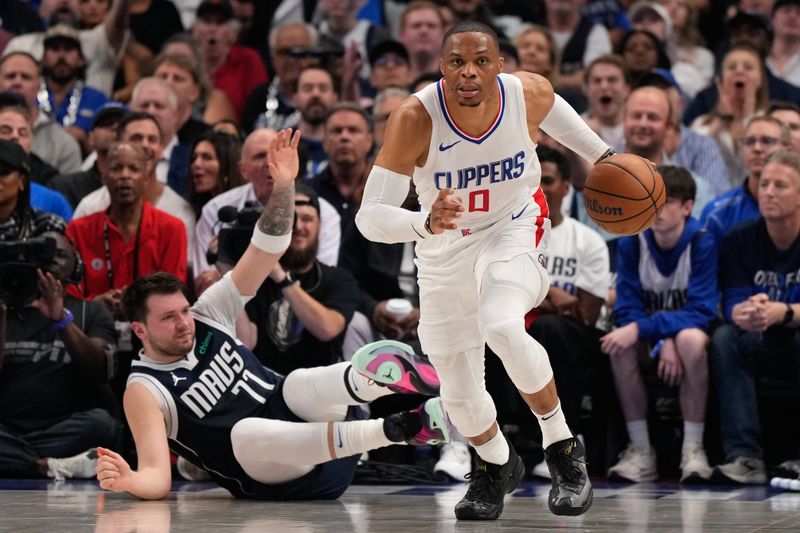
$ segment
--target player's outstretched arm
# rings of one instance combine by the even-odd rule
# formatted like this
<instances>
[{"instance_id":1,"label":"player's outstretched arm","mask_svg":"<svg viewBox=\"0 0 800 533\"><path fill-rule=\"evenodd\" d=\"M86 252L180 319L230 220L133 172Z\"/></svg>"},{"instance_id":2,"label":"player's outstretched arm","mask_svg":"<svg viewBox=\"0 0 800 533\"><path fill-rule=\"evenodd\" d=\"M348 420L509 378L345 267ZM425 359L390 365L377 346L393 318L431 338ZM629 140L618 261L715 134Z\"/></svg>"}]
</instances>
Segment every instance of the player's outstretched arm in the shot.
<instances>
[{"instance_id":1,"label":"player's outstretched arm","mask_svg":"<svg viewBox=\"0 0 800 533\"><path fill-rule=\"evenodd\" d=\"M127 492L139 498L151 500L164 498L170 490L171 482L171 471L166 426L162 412L149 390L139 383L133 383L126 389L123 400L125 413L135 442L138 460L138 470L132 470L124 458L114 451L103 448L98 448L97 478L102 488L116 492Z\"/></svg>"},{"instance_id":2,"label":"player's outstretched arm","mask_svg":"<svg viewBox=\"0 0 800 533\"><path fill-rule=\"evenodd\" d=\"M426 238L432 234L426 228L427 213L413 212L400 207L408 194L411 179L415 166L425 164L422 159L426 156L432 128L431 121L421 102L415 97L409 97L390 117L386 127L385 140L367 180L361 206L356 216L356 226L368 240L386 243L409 242Z\"/></svg>"},{"instance_id":3,"label":"player's outstretched arm","mask_svg":"<svg viewBox=\"0 0 800 533\"><path fill-rule=\"evenodd\" d=\"M556 140L585 159L589 164L594 164L611 151L608 145L590 128L570 105L561 97L554 93L549 81L541 76L526 72L517 72L513 74L522 80L524 91L529 130L534 134L538 127Z\"/></svg>"},{"instance_id":4,"label":"player's outstretched arm","mask_svg":"<svg viewBox=\"0 0 800 533\"><path fill-rule=\"evenodd\" d=\"M291 232L294 221L294 181L299 168L297 149L300 137L300 131L282 130L271 140L268 152L269 173L274 182L272 193L256 225L251 243L233 269L231 276L240 294L244 296L254 295L291 242Z\"/></svg>"}]
</instances>

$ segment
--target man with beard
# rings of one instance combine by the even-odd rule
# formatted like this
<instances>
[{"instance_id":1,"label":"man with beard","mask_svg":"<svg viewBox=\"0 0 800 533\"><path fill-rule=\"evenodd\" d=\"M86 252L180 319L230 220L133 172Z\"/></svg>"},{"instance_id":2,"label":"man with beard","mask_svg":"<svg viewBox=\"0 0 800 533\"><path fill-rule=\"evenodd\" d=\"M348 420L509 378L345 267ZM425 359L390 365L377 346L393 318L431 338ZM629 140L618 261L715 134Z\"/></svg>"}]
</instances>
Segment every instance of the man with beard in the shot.
<instances>
[{"instance_id":1,"label":"man with beard","mask_svg":"<svg viewBox=\"0 0 800 533\"><path fill-rule=\"evenodd\" d=\"M308 185L297 183L295 187L295 219L290 246L251 301L245 307L247 320L238 320L237 335L255 354L264 365L285 375L295 369L330 365L342 359L342 344L345 330L359 302L357 282L347 270L322 264L316 258L319 243L320 217L318 196Z\"/></svg>"},{"instance_id":2,"label":"man with beard","mask_svg":"<svg viewBox=\"0 0 800 533\"><path fill-rule=\"evenodd\" d=\"M335 88L332 73L320 67L312 66L303 70L298 78L297 89L292 99L295 108L301 112L301 118L297 128L301 134L301 154L304 150L307 159L305 172L301 171L301 177L310 178L322 171L327 163L328 156L323 145L323 134L325 117L330 107L339 100L339 96Z\"/></svg>"},{"instance_id":3,"label":"man with beard","mask_svg":"<svg viewBox=\"0 0 800 533\"><path fill-rule=\"evenodd\" d=\"M623 107L630 91L630 77L620 56L612 55L605 55L593 60L586 69L584 77L584 83L588 104L588 109L582 116L589 126L610 146L621 146L624 142L623 115Z\"/></svg>"},{"instance_id":4,"label":"man with beard","mask_svg":"<svg viewBox=\"0 0 800 533\"><path fill-rule=\"evenodd\" d=\"M355 194L363 184L367 167L367 156L371 151L373 143L373 125L370 118L362 108L355 104L347 102L342 102L331 106L324 123L323 145L328 156L328 165L323 171L312 178L312 186L320 196L335 207L341 217L341 230L343 234L354 220L357 205Z\"/></svg>"},{"instance_id":5,"label":"man with beard","mask_svg":"<svg viewBox=\"0 0 800 533\"><path fill-rule=\"evenodd\" d=\"M103 22L91 29L77 32L83 54L87 58L86 73L87 85L97 88L107 95L112 91L115 72L121 58L120 52L125 41L128 26L129 8L132 0L116 0L111 3L110 9ZM76 0L44 0L42 7L43 18L48 21L51 27L64 23L76 28L79 22L78 6ZM41 60L43 56L45 33L36 32L18 36L9 42L4 51L4 55L14 52L25 52L31 54L36 60Z\"/></svg>"},{"instance_id":6,"label":"man with beard","mask_svg":"<svg viewBox=\"0 0 800 533\"><path fill-rule=\"evenodd\" d=\"M44 41L44 53L42 63L42 87L37 96L37 104L41 111L51 116L82 144L86 142L86 134L91 128L95 112L108 101L107 97L97 89L87 86L83 78L86 65L77 31L64 24L58 24L47 31Z\"/></svg>"},{"instance_id":7,"label":"man with beard","mask_svg":"<svg viewBox=\"0 0 800 533\"><path fill-rule=\"evenodd\" d=\"M276 130L258 129L249 135L242 148L242 155L239 164L240 173L247 183L229 190L215 197L204 206L197 226L195 243L191 257L194 270L196 274L194 281L196 290L199 295L212 284L221 278L221 271L214 265L216 252L216 238L221 228L219 212L223 206L234 206L238 211L248 206L266 205L270 198L274 183L267 164L267 145L276 134ZM321 224L317 257L323 264L336 265L341 237L340 218L335 208L324 200L320 200ZM212 259L209 263L209 254Z\"/></svg>"}]
</instances>

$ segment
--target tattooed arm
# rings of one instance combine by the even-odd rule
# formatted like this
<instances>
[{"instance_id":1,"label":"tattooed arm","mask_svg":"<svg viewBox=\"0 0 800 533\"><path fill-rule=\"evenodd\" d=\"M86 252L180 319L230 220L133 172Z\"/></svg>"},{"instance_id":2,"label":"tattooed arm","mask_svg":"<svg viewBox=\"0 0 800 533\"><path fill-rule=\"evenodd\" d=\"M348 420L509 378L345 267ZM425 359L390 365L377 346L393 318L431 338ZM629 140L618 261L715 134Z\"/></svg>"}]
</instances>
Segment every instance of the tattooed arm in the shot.
<instances>
[{"instance_id":1,"label":"tattooed arm","mask_svg":"<svg viewBox=\"0 0 800 533\"><path fill-rule=\"evenodd\" d=\"M294 221L294 181L299 166L297 150L300 136L296 130L293 136L291 130L282 130L270 143L267 157L270 175L274 181L273 190L257 224L256 233L260 232L262 238L274 242L290 235ZM274 267L284 250L272 254L251 243L232 271L231 278L242 296L253 296ZM289 238L285 238L288 247Z\"/></svg>"}]
</instances>

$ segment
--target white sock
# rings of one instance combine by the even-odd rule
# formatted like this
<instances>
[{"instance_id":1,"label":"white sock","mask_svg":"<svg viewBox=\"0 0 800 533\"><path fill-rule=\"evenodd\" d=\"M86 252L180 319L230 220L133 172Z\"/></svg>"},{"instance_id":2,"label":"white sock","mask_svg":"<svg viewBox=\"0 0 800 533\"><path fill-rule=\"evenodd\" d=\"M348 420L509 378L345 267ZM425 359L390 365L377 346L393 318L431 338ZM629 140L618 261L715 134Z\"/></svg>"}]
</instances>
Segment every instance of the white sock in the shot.
<instances>
[{"instance_id":1,"label":"white sock","mask_svg":"<svg viewBox=\"0 0 800 533\"><path fill-rule=\"evenodd\" d=\"M479 456L486 462L498 465L504 465L509 461L510 449L506 440L502 432L498 431L496 435L487 442L482 445L477 446L473 446Z\"/></svg>"},{"instance_id":2,"label":"white sock","mask_svg":"<svg viewBox=\"0 0 800 533\"><path fill-rule=\"evenodd\" d=\"M389 395L394 394L388 387L382 386L360 374L351 366L344 376L353 394L365 403L373 401L378 398Z\"/></svg>"},{"instance_id":3,"label":"white sock","mask_svg":"<svg viewBox=\"0 0 800 533\"><path fill-rule=\"evenodd\" d=\"M542 415L536 413L532 411L539 423L541 430L543 439L542 443L544 450L552 444L572 437L573 435L566 422L563 410L561 408L560 399L555 408L551 411Z\"/></svg>"},{"instance_id":4,"label":"white sock","mask_svg":"<svg viewBox=\"0 0 800 533\"><path fill-rule=\"evenodd\" d=\"M329 422L333 437L332 450L334 454L334 459L360 454L368 451L397 443L390 441L385 434L383 427L384 423L383 418L373 420L336 422Z\"/></svg>"},{"instance_id":5,"label":"white sock","mask_svg":"<svg viewBox=\"0 0 800 533\"><path fill-rule=\"evenodd\" d=\"M704 423L697 423L684 421L684 427L683 448L687 448L691 445L696 445L702 447L703 443Z\"/></svg>"},{"instance_id":6,"label":"white sock","mask_svg":"<svg viewBox=\"0 0 800 533\"><path fill-rule=\"evenodd\" d=\"M650 448L650 442L647 423L646 419L627 422L626 425L630 440L635 446Z\"/></svg>"}]
</instances>

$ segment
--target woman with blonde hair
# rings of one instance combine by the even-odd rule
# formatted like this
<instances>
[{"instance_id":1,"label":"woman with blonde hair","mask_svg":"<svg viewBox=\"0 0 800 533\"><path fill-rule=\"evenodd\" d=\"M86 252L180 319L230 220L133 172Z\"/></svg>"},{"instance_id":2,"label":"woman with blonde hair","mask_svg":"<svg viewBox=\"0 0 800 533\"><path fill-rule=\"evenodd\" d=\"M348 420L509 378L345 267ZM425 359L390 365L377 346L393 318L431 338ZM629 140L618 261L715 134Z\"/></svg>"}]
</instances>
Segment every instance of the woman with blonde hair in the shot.
<instances>
[{"instance_id":1,"label":"woman with blonde hair","mask_svg":"<svg viewBox=\"0 0 800 533\"><path fill-rule=\"evenodd\" d=\"M716 80L719 96L714 110L697 118L692 124L692 129L699 133L708 135L715 139L721 150L726 163L731 184L736 186L744 172L738 151L737 142L741 137L748 119L765 110L769 102L768 84L766 69L761 56L755 48L745 44L740 44L731 48L723 57Z\"/></svg>"}]
</instances>

